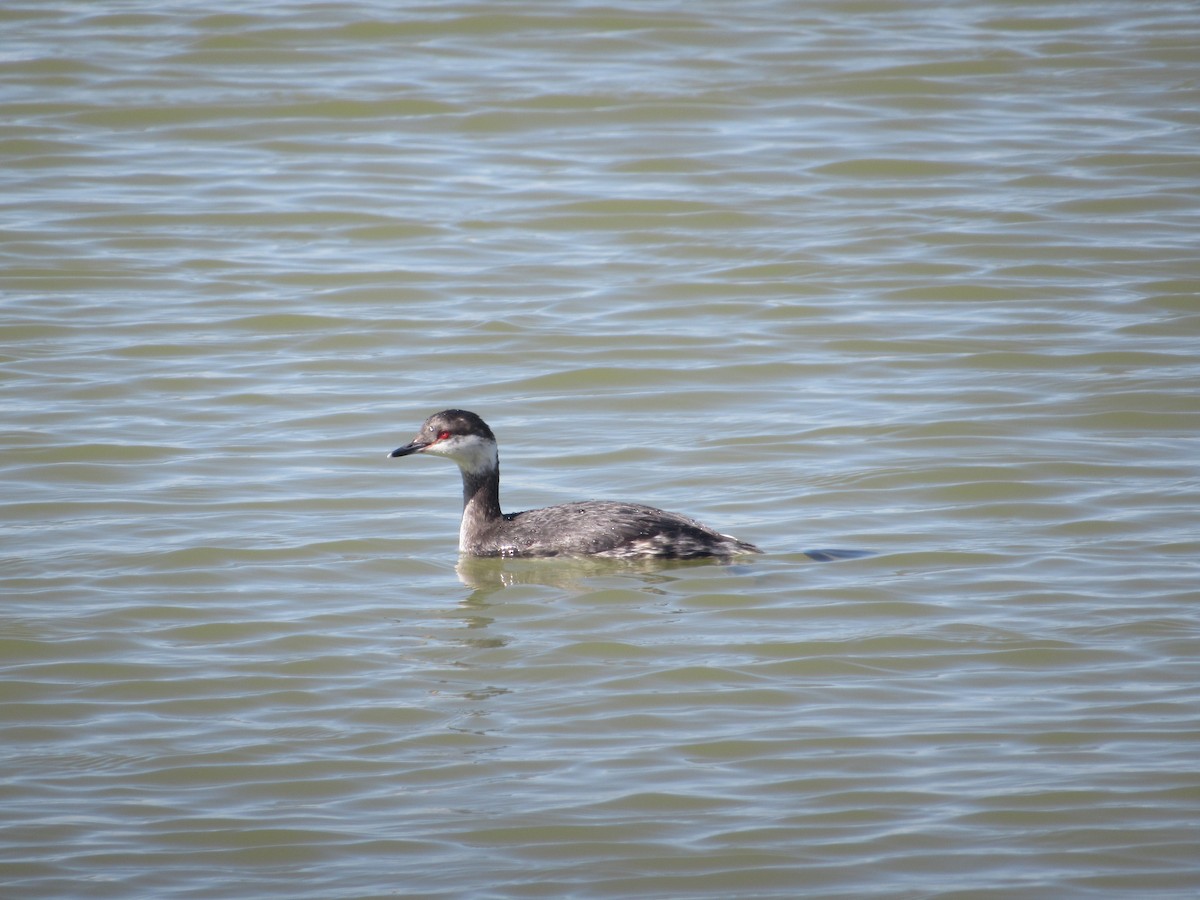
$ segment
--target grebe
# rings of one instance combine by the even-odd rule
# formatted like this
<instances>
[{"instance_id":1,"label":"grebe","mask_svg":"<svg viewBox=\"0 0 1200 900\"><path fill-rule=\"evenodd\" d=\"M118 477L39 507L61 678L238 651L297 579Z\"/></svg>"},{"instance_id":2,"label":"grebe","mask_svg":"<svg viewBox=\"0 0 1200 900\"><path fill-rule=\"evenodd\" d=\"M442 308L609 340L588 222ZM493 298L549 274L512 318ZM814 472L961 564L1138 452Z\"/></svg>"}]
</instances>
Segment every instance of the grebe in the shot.
<instances>
[{"instance_id":1,"label":"grebe","mask_svg":"<svg viewBox=\"0 0 1200 900\"><path fill-rule=\"evenodd\" d=\"M688 559L762 553L756 546L717 532L685 516L642 505L613 501L583 501L508 514L502 513L499 503L499 468L497 442L491 429L477 414L452 408L428 417L413 441L389 453L389 458L421 453L445 457L457 463L462 472L464 505L458 550L474 557L502 557L590 556L594 557Z\"/></svg>"}]
</instances>

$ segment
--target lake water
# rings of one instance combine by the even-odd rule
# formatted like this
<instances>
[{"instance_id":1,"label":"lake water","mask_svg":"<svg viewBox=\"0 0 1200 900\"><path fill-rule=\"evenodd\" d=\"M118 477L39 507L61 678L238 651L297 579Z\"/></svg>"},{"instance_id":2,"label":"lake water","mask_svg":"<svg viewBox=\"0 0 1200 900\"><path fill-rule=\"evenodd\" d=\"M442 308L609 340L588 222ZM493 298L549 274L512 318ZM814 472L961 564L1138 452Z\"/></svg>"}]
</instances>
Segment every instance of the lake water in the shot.
<instances>
[{"instance_id":1,"label":"lake water","mask_svg":"<svg viewBox=\"0 0 1200 900\"><path fill-rule=\"evenodd\" d=\"M1200 888L1200 17L1194 2L739 2L265 3L22 2L0 9L0 399L2 403L0 896L7 898L780 898L1195 898ZM479 411L501 439L507 510L591 497L637 500L690 514L768 551L733 565L458 560L459 474L443 460L384 458L432 412L451 405ZM818 564L805 549L874 550L869 558Z\"/></svg>"}]
</instances>

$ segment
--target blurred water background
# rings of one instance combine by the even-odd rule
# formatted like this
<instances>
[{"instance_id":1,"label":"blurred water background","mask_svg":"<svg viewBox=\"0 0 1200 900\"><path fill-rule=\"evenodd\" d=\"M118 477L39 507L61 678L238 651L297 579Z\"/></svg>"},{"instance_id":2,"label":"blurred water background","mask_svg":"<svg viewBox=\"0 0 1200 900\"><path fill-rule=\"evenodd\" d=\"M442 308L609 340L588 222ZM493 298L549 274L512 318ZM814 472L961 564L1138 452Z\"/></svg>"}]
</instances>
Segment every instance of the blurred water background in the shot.
<instances>
[{"instance_id":1,"label":"blurred water background","mask_svg":"<svg viewBox=\"0 0 1200 900\"><path fill-rule=\"evenodd\" d=\"M1194 898L1200 891L1200 532L1200 11L1194 3L848 0L714 2L83 2L15 0L0 7L0 383L3 489L0 505L0 896L15 898L985 898ZM508 510L590 497L636 500L686 512L768 551L735 566L458 562L458 473L443 461L384 457L444 406L477 410L500 435ZM868 559L814 564L804 549L874 549Z\"/></svg>"}]
</instances>

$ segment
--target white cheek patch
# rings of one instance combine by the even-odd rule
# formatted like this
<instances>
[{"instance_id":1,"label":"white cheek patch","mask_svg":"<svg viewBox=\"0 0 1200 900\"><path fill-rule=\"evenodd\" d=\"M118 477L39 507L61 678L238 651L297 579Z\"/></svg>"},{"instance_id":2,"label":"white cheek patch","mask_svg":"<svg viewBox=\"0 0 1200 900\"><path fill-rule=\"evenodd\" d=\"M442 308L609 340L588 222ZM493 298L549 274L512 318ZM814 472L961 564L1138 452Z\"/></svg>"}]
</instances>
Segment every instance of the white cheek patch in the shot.
<instances>
[{"instance_id":1,"label":"white cheek patch","mask_svg":"<svg viewBox=\"0 0 1200 900\"><path fill-rule=\"evenodd\" d=\"M465 472L477 472L496 468L498 464L498 455L495 443L474 435L454 436L430 445L423 453L427 454L441 456L454 460Z\"/></svg>"}]
</instances>

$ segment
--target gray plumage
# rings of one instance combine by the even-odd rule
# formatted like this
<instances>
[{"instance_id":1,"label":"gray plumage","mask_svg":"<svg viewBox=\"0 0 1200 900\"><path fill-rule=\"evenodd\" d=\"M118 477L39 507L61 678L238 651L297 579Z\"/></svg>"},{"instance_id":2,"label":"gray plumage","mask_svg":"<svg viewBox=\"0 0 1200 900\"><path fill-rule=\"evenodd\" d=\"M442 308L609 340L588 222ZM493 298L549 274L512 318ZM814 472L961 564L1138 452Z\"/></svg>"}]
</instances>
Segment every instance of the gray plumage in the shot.
<instances>
[{"instance_id":1,"label":"gray plumage","mask_svg":"<svg viewBox=\"0 0 1200 900\"><path fill-rule=\"evenodd\" d=\"M445 410L428 418L412 442L391 452L392 458L418 453L443 456L457 462L462 472L464 506L459 545L460 551L471 556L512 557L583 556L618 558L648 558L681 559L723 557L761 552L757 547L714 530L686 516L643 505L618 501L582 501L508 514L500 510L498 450L493 432L478 415L464 410Z\"/></svg>"}]
</instances>

